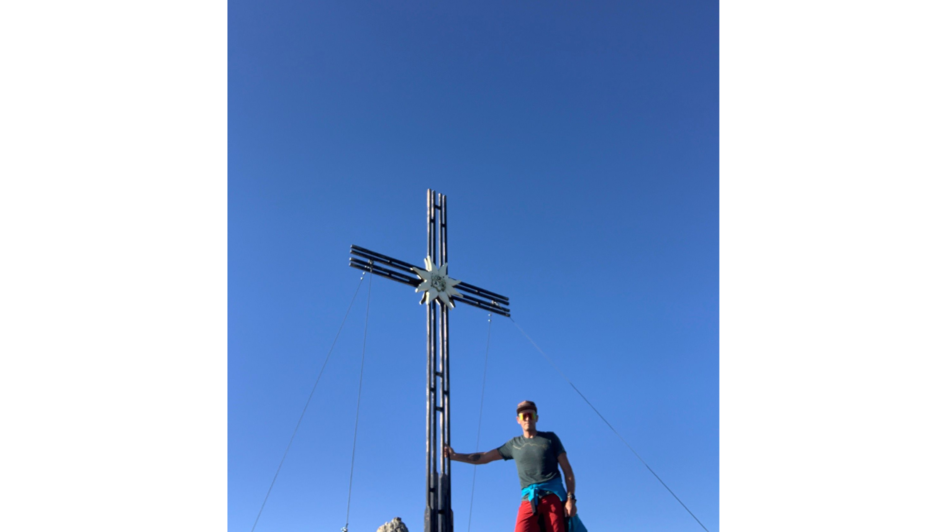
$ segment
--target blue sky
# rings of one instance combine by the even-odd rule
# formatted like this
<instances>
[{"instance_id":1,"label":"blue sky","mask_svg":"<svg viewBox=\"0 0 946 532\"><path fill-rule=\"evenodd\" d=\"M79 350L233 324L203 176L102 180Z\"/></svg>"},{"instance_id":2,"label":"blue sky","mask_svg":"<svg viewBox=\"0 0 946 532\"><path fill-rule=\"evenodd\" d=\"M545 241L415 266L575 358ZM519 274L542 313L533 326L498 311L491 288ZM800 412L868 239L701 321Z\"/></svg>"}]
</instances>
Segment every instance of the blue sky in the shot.
<instances>
[{"instance_id":1,"label":"blue sky","mask_svg":"<svg viewBox=\"0 0 946 532\"><path fill-rule=\"evenodd\" d=\"M353 243L420 265L425 251L425 190L432 187L450 198L450 275L511 297L513 316L711 531L718 530L718 256L718 7L711 2L476 4L233 1L229 9L229 418L229 528L249 530L361 274L347 267L348 246ZM578 480L579 513L590 530L701 530L690 517L506 319L493 319L480 450L493 449L520 432L514 420L515 403L528 398L540 405L539 428L560 434ZM424 312L411 288L380 278L373 279L350 530L372 530L397 515L415 532L423 528ZM344 523L368 282L366 278L256 530L338 530ZM463 305L452 314L453 444L461 453L474 450L487 331L486 313ZM478 469L471 530L512 529L519 493L514 464L494 463ZM467 529L472 466L454 465L454 513L457 532Z\"/></svg>"}]
</instances>

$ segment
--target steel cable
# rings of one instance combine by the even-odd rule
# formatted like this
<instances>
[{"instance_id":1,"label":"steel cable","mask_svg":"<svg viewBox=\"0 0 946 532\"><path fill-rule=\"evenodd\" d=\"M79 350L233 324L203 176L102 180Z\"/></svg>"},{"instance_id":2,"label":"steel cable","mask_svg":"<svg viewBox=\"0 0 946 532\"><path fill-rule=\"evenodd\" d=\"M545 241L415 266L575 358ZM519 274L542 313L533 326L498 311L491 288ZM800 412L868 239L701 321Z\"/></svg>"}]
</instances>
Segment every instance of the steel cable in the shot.
<instances>
[{"instance_id":1,"label":"steel cable","mask_svg":"<svg viewBox=\"0 0 946 532\"><path fill-rule=\"evenodd\" d=\"M369 283L366 310L366 314L365 327L363 341L363 348L357 400L356 407L356 412L351 465L350 476L346 514L345 525L342 529L343 532L348 532L350 506L353 480L353 476L359 416L365 358L367 334L368 330L368 320L370 308L371 280L369 276Z\"/></svg>"},{"instance_id":2,"label":"steel cable","mask_svg":"<svg viewBox=\"0 0 946 532\"><path fill-rule=\"evenodd\" d=\"M258 522L288 453L299 428L319 382L334 348L352 307L364 278L365 274L363 273L356 288L355 292L343 318L342 322L333 341L306 402L279 465L256 518L250 532L254 532ZM370 291L370 279L369 281L369 293Z\"/></svg>"},{"instance_id":3,"label":"steel cable","mask_svg":"<svg viewBox=\"0 0 946 532\"><path fill-rule=\"evenodd\" d=\"M483 379L481 391L481 400L478 424L476 443L474 452L479 452L479 448L481 429L482 418L485 395L485 390L488 362L488 355L490 342L491 326L491 314L488 314L488 327L486 349L486 354L484 358L484 366ZM471 498L468 523L468 532L470 532L471 527L476 475L477 469L475 466L473 472L473 476L471 492Z\"/></svg>"},{"instance_id":4,"label":"steel cable","mask_svg":"<svg viewBox=\"0 0 946 532\"><path fill-rule=\"evenodd\" d=\"M706 532L709 532L705 526L682 501L643 459L628 443L623 437L578 389L564 373L516 322L510 315L509 319L539 352L568 383L602 420L634 454L641 462L694 519Z\"/></svg>"}]
</instances>

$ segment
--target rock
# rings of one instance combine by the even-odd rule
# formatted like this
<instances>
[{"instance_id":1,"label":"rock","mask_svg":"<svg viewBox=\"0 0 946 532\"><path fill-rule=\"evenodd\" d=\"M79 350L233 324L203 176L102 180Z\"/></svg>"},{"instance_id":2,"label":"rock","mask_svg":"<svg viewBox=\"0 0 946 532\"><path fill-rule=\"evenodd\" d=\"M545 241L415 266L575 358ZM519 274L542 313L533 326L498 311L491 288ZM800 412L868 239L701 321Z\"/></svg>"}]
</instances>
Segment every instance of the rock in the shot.
<instances>
[{"instance_id":1,"label":"rock","mask_svg":"<svg viewBox=\"0 0 946 532\"><path fill-rule=\"evenodd\" d=\"M400 517L395 517L392 521L386 523L377 529L377 532L408 532L408 529L405 524L401 521Z\"/></svg>"}]
</instances>

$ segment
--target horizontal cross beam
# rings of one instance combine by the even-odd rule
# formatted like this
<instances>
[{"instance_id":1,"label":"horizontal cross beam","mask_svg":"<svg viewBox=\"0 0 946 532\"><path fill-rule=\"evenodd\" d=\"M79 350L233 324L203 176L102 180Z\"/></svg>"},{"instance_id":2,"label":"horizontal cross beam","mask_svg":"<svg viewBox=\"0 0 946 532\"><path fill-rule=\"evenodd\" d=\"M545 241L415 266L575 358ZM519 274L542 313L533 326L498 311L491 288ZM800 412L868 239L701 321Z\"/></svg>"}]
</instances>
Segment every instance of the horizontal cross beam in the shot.
<instances>
[{"instance_id":1,"label":"horizontal cross beam","mask_svg":"<svg viewBox=\"0 0 946 532\"><path fill-rule=\"evenodd\" d=\"M400 260L389 257L352 244L349 265L354 268L379 275L401 283L416 287L422 282L411 268L425 269ZM510 303L507 297L485 290L468 283L460 282L455 288L463 293L462 297L453 298L453 302L459 302L508 317L512 314L508 308Z\"/></svg>"},{"instance_id":2,"label":"horizontal cross beam","mask_svg":"<svg viewBox=\"0 0 946 532\"><path fill-rule=\"evenodd\" d=\"M424 270L425 268L392 258L356 245L351 245L351 254L375 261L384 263L392 267L414 275L412 268ZM483 298L495 301L500 304L509 305L509 298L464 282L462 282L455 287L458 289Z\"/></svg>"}]
</instances>

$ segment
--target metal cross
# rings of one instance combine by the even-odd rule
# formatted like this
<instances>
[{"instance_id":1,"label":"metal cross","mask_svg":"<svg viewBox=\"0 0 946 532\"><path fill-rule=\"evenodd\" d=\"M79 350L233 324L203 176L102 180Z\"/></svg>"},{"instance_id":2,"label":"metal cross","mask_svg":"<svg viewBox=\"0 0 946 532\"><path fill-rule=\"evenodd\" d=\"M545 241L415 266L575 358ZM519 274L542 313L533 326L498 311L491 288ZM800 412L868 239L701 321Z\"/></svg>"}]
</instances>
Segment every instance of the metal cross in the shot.
<instances>
[{"instance_id":1,"label":"metal cross","mask_svg":"<svg viewBox=\"0 0 946 532\"><path fill-rule=\"evenodd\" d=\"M443 449L450 445L449 356L449 309L453 308L453 301L477 307L502 316L510 316L509 301L507 297L447 277L447 205L446 196L427 189L427 221L428 227L426 269L353 245L351 246L349 266L407 284L425 292L421 303L427 303L427 343L426 484L425 532L453 532L453 520L450 485L450 461L444 458Z\"/></svg>"}]
</instances>

